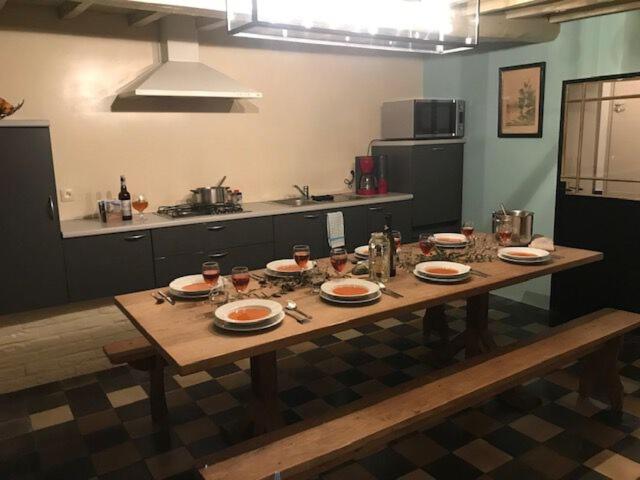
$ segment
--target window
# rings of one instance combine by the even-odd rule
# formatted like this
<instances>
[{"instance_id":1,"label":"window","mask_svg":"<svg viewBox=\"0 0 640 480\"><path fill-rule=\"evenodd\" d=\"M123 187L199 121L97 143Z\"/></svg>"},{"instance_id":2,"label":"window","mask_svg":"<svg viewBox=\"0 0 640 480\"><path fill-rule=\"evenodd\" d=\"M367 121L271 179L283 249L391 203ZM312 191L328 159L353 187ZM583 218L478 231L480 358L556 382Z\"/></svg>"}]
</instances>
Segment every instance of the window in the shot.
<instances>
[{"instance_id":1,"label":"window","mask_svg":"<svg viewBox=\"0 0 640 480\"><path fill-rule=\"evenodd\" d=\"M561 180L566 182L567 194L599 196L640 200L640 75L633 77L595 81L583 81L569 82L565 83L562 164L561 169Z\"/></svg>"}]
</instances>

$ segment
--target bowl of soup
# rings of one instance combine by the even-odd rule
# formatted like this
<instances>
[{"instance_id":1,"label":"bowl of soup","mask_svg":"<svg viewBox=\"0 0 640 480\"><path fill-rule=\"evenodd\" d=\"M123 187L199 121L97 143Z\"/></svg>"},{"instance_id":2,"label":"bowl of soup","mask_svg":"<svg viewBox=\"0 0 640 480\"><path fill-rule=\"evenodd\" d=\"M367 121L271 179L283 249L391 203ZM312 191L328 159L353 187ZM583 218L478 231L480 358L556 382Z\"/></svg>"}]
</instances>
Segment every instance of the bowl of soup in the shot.
<instances>
[{"instance_id":1,"label":"bowl of soup","mask_svg":"<svg viewBox=\"0 0 640 480\"><path fill-rule=\"evenodd\" d=\"M358 279L341 279L337 280L331 280L321 285L321 292L331 298L350 300L348 299L363 299L376 296L379 291L379 287L374 283L366 280Z\"/></svg>"},{"instance_id":2,"label":"bowl of soup","mask_svg":"<svg viewBox=\"0 0 640 480\"><path fill-rule=\"evenodd\" d=\"M419 264L416 268L419 273L427 276L439 278L451 278L460 277L466 275L470 272L470 267L459 263L443 261L429 261Z\"/></svg>"},{"instance_id":3,"label":"bowl of soup","mask_svg":"<svg viewBox=\"0 0 640 480\"><path fill-rule=\"evenodd\" d=\"M275 301L256 299L247 299L228 303L217 308L215 312L215 316L224 322L236 324L253 324L262 322L266 322L281 314L283 310L281 305Z\"/></svg>"}]
</instances>

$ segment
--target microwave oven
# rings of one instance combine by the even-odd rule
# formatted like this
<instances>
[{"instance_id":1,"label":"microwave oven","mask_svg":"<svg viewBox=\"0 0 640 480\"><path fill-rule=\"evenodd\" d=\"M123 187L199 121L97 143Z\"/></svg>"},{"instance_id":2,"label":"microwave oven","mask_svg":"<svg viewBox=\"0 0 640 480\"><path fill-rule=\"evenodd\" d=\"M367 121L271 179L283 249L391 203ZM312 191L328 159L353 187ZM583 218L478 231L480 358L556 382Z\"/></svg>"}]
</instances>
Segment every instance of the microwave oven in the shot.
<instances>
[{"instance_id":1,"label":"microwave oven","mask_svg":"<svg viewBox=\"0 0 640 480\"><path fill-rule=\"evenodd\" d=\"M382 138L386 140L401 139L427 139L450 138L460 138L464 136L465 111L465 101L456 99L410 99L383 103L381 115L382 123Z\"/></svg>"}]
</instances>

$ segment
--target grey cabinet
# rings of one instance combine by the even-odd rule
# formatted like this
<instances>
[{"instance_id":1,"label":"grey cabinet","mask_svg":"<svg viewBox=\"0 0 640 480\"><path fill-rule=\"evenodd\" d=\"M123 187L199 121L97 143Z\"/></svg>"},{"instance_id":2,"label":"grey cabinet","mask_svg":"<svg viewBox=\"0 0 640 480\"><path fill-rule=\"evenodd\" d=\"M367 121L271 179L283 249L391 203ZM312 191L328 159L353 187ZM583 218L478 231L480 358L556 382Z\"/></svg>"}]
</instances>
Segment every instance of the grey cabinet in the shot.
<instances>
[{"instance_id":1,"label":"grey cabinet","mask_svg":"<svg viewBox=\"0 0 640 480\"><path fill-rule=\"evenodd\" d=\"M292 257L293 246L297 244L305 244L310 246L312 258L319 258L329 256L327 229L327 213L339 211L343 213L346 246L351 251L356 247L367 242L369 237L367 229L367 215L365 207L348 207L341 209L330 209L318 211L304 212L277 216L273 218L274 228L275 255L278 259Z\"/></svg>"},{"instance_id":2,"label":"grey cabinet","mask_svg":"<svg viewBox=\"0 0 640 480\"><path fill-rule=\"evenodd\" d=\"M184 275L200 273L203 261L219 261L223 274L228 274L233 267L241 265L254 269L263 267L273 256L273 228L272 217L258 217L250 219L219 221L152 230L155 271L155 284L159 287L167 285L171 280Z\"/></svg>"},{"instance_id":3,"label":"grey cabinet","mask_svg":"<svg viewBox=\"0 0 640 480\"><path fill-rule=\"evenodd\" d=\"M49 132L48 127L18 127L0 126L0 140L2 172L0 176L0 230L3 240L0 256L4 281L0 290L0 314L60 304L67 301L67 291L62 241L57 209L56 192ZM25 296L25 290L33 293Z\"/></svg>"},{"instance_id":4,"label":"grey cabinet","mask_svg":"<svg viewBox=\"0 0 640 480\"><path fill-rule=\"evenodd\" d=\"M410 238L411 234L411 216L412 206L411 201L401 201L399 202L392 202L381 204L370 205L366 206L367 232L369 237L372 232L379 232L383 231L385 224L385 215L392 215L392 226L394 230L400 231L404 239Z\"/></svg>"},{"instance_id":5,"label":"grey cabinet","mask_svg":"<svg viewBox=\"0 0 640 480\"><path fill-rule=\"evenodd\" d=\"M464 143L423 144L417 142L413 145L392 146L388 145L373 147L374 155L386 154L388 158L388 178L390 190L413 194L411 214L413 230L418 231L433 229L445 230L458 229L461 221L463 177L463 155Z\"/></svg>"},{"instance_id":6,"label":"grey cabinet","mask_svg":"<svg viewBox=\"0 0 640 480\"><path fill-rule=\"evenodd\" d=\"M64 248L67 270L69 296L72 301L103 297L154 288L154 268L150 231L138 231L133 232L66 239L64 239Z\"/></svg>"}]
</instances>

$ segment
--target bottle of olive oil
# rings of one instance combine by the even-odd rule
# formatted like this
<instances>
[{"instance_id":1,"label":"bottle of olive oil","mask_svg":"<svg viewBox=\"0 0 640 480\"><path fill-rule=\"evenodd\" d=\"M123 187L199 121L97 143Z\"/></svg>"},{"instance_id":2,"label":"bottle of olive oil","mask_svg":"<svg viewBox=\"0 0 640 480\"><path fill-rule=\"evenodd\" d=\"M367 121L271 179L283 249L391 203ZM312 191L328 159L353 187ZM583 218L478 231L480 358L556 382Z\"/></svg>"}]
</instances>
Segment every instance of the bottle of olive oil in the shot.
<instances>
[{"instance_id":1,"label":"bottle of olive oil","mask_svg":"<svg viewBox=\"0 0 640 480\"><path fill-rule=\"evenodd\" d=\"M120 179L121 187L118 196L121 204L122 220L132 220L132 211L131 196L127 189L125 176L121 174Z\"/></svg>"},{"instance_id":2,"label":"bottle of olive oil","mask_svg":"<svg viewBox=\"0 0 640 480\"><path fill-rule=\"evenodd\" d=\"M393 236L392 221L392 214L385 214L385 224L383 232L389 241L390 245L389 266L389 273L390 277L396 277L396 267L395 263L396 251L396 245L395 240Z\"/></svg>"}]
</instances>

